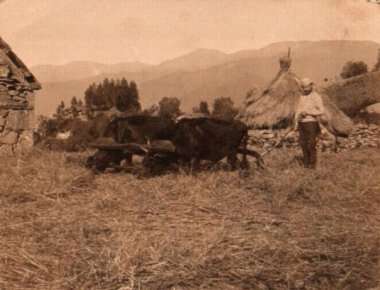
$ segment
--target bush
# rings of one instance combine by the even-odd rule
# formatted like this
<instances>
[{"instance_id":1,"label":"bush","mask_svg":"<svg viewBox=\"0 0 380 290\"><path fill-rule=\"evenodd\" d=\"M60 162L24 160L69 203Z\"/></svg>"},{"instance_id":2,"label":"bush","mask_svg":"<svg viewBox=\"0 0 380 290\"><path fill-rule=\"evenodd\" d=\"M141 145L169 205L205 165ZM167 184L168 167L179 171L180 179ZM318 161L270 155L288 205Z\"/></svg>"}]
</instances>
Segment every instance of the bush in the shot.
<instances>
[{"instance_id":1,"label":"bush","mask_svg":"<svg viewBox=\"0 0 380 290\"><path fill-rule=\"evenodd\" d=\"M177 117L181 114L180 105L181 103L179 99L175 97L165 97L160 100L159 105L159 116L171 118L173 118L173 119Z\"/></svg>"},{"instance_id":2,"label":"bush","mask_svg":"<svg viewBox=\"0 0 380 290\"><path fill-rule=\"evenodd\" d=\"M368 72L368 68L367 64L362 61L358 61L356 62L348 61L344 66L340 75L344 79L350 78L356 76L367 73Z\"/></svg>"},{"instance_id":3,"label":"bush","mask_svg":"<svg viewBox=\"0 0 380 290\"><path fill-rule=\"evenodd\" d=\"M378 71L380 71L380 56L379 58L373 69L373 72Z\"/></svg>"},{"instance_id":4,"label":"bush","mask_svg":"<svg viewBox=\"0 0 380 290\"><path fill-rule=\"evenodd\" d=\"M215 100L213 106L212 116L216 118L227 120L232 120L237 114L238 113L238 109L234 107L234 103L231 98L227 97L220 97L216 99Z\"/></svg>"},{"instance_id":5,"label":"bush","mask_svg":"<svg viewBox=\"0 0 380 290\"><path fill-rule=\"evenodd\" d=\"M205 101L201 101L198 107L194 107L193 110L194 113L201 113L206 115L210 115L209 107L207 102Z\"/></svg>"}]
</instances>

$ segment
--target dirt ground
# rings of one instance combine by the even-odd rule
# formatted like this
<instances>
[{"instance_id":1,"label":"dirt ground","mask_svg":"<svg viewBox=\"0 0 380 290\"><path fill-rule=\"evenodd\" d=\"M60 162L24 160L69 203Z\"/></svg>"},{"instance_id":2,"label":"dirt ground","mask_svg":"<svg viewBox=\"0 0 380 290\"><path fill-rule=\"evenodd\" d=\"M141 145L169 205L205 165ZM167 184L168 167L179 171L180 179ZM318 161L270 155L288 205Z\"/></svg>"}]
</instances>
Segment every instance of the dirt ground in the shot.
<instances>
[{"instance_id":1,"label":"dirt ground","mask_svg":"<svg viewBox=\"0 0 380 290\"><path fill-rule=\"evenodd\" d=\"M15 157L1 156L0 182L0 290L25 289L47 290L70 289L77 290L192 289L251 289L272 290L293 289L353 290L376 288L380 278L379 262L380 212L380 153L378 149L363 149L337 154L323 154L319 169L315 171L305 170L294 161L295 152L278 150L266 156L266 171L252 170L247 178L238 173L220 170L203 172L194 175L175 173L149 178L141 178L125 173L93 175L83 167L83 156L37 151Z\"/></svg>"}]
</instances>

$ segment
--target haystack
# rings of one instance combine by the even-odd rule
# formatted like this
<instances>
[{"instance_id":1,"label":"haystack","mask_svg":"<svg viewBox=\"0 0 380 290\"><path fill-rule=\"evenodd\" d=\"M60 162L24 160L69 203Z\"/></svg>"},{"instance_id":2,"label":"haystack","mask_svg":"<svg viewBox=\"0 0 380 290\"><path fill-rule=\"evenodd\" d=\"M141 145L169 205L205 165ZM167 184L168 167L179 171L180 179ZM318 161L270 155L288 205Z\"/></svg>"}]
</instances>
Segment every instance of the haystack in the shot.
<instances>
[{"instance_id":1,"label":"haystack","mask_svg":"<svg viewBox=\"0 0 380 290\"><path fill-rule=\"evenodd\" d=\"M266 89L254 96L248 96L246 101L245 106L239 115L239 119L246 123L250 128L261 129L282 129L293 125L296 107L301 95L300 78L294 73L290 69L291 60L286 58L280 58L280 70L274 79L270 83ZM326 94L319 92L322 96L329 122L327 129L335 135L345 137L349 134L352 128L353 124L350 118L345 115L329 98Z\"/></svg>"}]
</instances>

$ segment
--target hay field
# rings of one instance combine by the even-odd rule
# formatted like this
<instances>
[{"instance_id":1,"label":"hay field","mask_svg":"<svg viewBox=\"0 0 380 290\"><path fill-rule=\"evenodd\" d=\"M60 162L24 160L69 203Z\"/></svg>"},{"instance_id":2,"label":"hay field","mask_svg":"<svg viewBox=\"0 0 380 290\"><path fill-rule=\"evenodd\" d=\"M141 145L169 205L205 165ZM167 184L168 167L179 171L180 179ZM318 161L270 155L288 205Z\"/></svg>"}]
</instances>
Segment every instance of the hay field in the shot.
<instances>
[{"instance_id":1,"label":"hay field","mask_svg":"<svg viewBox=\"0 0 380 290\"><path fill-rule=\"evenodd\" d=\"M241 177L238 172L219 171L202 172L197 175L172 174L146 179L138 178L129 174L108 174L95 176L87 172L81 165L83 156L34 151L19 158L1 156L0 180L0 289L12 290L21 289L51 290L72 289L78 290L191 289L252 289L271 290L293 289L354 290L375 288L380 277L379 259L380 215L380 155L378 150L363 149L344 153L323 155L320 169L316 171L303 170L294 160L294 152L280 150L266 156L267 171L252 171L250 177Z\"/></svg>"}]
</instances>

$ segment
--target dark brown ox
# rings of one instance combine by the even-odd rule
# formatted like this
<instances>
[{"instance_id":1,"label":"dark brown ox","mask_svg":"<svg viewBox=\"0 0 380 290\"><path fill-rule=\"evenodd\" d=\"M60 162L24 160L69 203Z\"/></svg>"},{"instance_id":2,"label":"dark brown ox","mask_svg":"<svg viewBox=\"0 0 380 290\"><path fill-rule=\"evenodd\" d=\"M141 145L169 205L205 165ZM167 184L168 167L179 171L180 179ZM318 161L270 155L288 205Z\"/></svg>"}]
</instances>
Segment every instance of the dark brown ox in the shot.
<instances>
[{"instance_id":1,"label":"dark brown ox","mask_svg":"<svg viewBox=\"0 0 380 290\"><path fill-rule=\"evenodd\" d=\"M121 117L116 117L112 120L109 123L105 130L104 137L112 138L116 144L146 144L156 140L170 140L174 133L175 127L175 123L170 119L146 115L131 115L133 116ZM112 150L99 149L94 155L89 158L87 163L88 167L96 167L96 170L103 171L112 163L118 165L123 159L132 164L132 155L142 149L131 148L130 146L126 149L113 148ZM137 154L142 154L142 152L138 152Z\"/></svg>"},{"instance_id":2,"label":"dark brown ox","mask_svg":"<svg viewBox=\"0 0 380 290\"><path fill-rule=\"evenodd\" d=\"M249 164L247 158L247 154L256 158L258 166L262 166L263 162L260 154L255 151L247 149L248 129L246 125L239 121L226 121L207 117L201 118L183 118L176 123L170 120L157 117L145 116L130 116L132 117L118 118L114 120L109 124L107 134L113 137L116 142L115 146L105 147L105 150L99 150L89 161L95 164L98 169L103 170L107 167L108 163L118 163L123 159L127 159L133 154L137 154L145 156L143 164L148 168L157 168L168 167L172 164L184 164L191 165L195 170L203 159L215 163L227 157L228 162L234 170L240 161L240 168L248 168ZM165 145L161 142L157 142L157 140L167 140L166 142L172 144L172 149L168 150L169 146ZM238 160L238 154L242 154L242 160Z\"/></svg>"},{"instance_id":3,"label":"dark brown ox","mask_svg":"<svg viewBox=\"0 0 380 290\"><path fill-rule=\"evenodd\" d=\"M226 157L232 169L236 169L238 161L238 154L242 154L242 159L239 166L244 169L249 167L247 155L255 157L259 167L262 167L263 161L259 153L255 151L247 149L248 133L248 127L243 123L239 121L228 121L205 117L205 118L187 118L182 119L177 123L174 135L172 139L179 161L193 164L196 168L202 160L207 160L215 163Z\"/></svg>"},{"instance_id":4,"label":"dark brown ox","mask_svg":"<svg viewBox=\"0 0 380 290\"><path fill-rule=\"evenodd\" d=\"M134 143L145 144L154 140L170 140L174 134L175 124L172 119L155 116L143 115L131 115L133 116L121 117L117 117L112 120L106 128L105 137L111 137L118 143Z\"/></svg>"}]
</instances>

